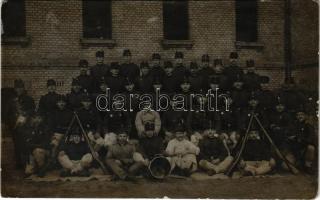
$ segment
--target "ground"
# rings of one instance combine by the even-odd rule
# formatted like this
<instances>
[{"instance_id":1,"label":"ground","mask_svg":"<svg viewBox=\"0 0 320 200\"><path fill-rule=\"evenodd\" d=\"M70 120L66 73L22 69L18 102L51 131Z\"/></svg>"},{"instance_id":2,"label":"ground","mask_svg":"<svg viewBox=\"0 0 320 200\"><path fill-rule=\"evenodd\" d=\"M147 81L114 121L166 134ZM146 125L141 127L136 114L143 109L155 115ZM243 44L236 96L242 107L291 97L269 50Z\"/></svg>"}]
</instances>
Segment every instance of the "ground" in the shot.
<instances>
[{"instance_id":1,"label":"ground","mask_svg":"<svg viewBox=\"0 0 320 200\"><path fill-rule=\"evenodd\" d=\"M197 181L193 180L187 180L172 178L159 182L140 179L135 183L119 181L115 182L107 181L103 182L99 181L77 182L33 182L21 179L23 173L14 169L12 151L12 143L7 139L2 139L2 179L1 194L5 197L98 197L123 198L127 197L138 198L136 197L144 198L151 197L158 198L162 197L177 198L276 198L305 199L314 198L317 193L317 182L315 177L303 175L291 175L280 177L249 178Z\"/></svg>"}]
</instances>

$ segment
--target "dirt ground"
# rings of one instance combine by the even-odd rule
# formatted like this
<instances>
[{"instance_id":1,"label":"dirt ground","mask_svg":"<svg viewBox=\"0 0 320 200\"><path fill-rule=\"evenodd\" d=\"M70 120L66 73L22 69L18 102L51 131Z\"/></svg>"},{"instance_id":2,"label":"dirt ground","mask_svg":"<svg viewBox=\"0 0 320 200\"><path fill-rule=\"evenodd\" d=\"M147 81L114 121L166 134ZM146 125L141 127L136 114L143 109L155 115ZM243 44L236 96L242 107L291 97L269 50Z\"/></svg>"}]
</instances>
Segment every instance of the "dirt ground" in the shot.
<instances>
[{"instance_id":1,"label":"dirt ground","mask_svg":"<svg viewBox=\"0 0 320 200\"><path fill-rule=\"evenodd\" d=\"M87 197L132 198L145 198L149 197L158 198L164 197L175 198L274 198L307 199L314 198L317 193L317 187L316 178L303 175L291 175L280 177L254 178L250 177L237 179L209 180L201 181L187 180L172 178L159 182L141 179L134 183L121 181L113 182L90 181L86 182L33 182L22 179L22 172L14 169L14 159L12 153L12 146L10 140L6 139L2 141L2 174L1 194L5 197Z\"/></svg>"}]
</instances>

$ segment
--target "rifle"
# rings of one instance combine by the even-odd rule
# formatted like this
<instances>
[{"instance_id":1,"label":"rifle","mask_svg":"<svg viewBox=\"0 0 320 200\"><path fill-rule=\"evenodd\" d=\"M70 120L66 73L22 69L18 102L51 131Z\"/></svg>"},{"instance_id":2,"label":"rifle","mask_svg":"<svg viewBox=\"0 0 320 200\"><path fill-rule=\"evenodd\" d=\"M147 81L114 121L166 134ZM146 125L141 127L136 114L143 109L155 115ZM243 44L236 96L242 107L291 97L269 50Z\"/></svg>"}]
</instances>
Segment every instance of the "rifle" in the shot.
<instances>
[{"instance_id":1,"label":"rifle","mask_svg":"<svg viewBox=\"0 0 320 200\"><path fill-rule=\"evenodd\" d=\"M109 173L108 172L108 171L101 160L100 160L99 156L96 151L95 151L87 134L83 127L78 115L76 112L77 111L74 111L74 115L77 121L84 136L87 142L91 153L93 157L98 163L100 167L104 173L105 174Z\"/></svg>"}]
</instances>

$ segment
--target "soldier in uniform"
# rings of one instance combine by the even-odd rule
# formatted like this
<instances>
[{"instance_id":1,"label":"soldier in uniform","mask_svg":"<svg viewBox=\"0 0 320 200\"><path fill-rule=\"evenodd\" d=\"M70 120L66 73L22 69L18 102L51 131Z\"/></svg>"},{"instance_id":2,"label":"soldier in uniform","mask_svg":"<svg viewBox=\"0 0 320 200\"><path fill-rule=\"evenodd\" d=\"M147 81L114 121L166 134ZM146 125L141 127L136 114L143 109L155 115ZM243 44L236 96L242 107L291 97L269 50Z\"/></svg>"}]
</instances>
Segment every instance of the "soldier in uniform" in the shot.
<instances>
[{"instance_id":1,"label":"soldier in uniform","mask_svg":"<svg viewBox=\"0 0 320 200\"><path fill-rule=\"evenodd\" d=\"M139 67L135 64L131 62L131 51L129 49L125 49L123 52L124 63L121 65L120 70L120 75L124 77L128 77L131 81L135 80L139 77L140 73L140 71Z\"/></svg>"},{"instance_id":2,"label":"soldier in uniform","mask_svg":"<svg viewBox=\"0 0 320 200\"><path fill-rule=\"evenodd\" d=\"M247 73L243 75L244 82L244 86L243 86L245 90L249 91L249 92L257 90L261 90L261 77L259 74L255 73L255 67L254 60L247 60L246 63L247 69Z\"/></svg>"},{"instance_id":3,"label":"soldier in uniform","mask_svg":"<svg viewBox=\"0 0 320 200\"><path fill-rule=\"evenodd\" d=\"M315 157L316 145L315 132L314 127L306 122L306 116L304 108L299 108L296 114L296 121L294 122L294 126L293 131L290 131L287 136L286 139L285 155L288 160L292 163L298 164L302 168L308 173L313 173L312 169L312 165L314 161Z\"/></svg>"},{"instance_id":4,"label":"soldier in uniform","mask_svg":"<svg viewBox=\"0 0 320 200\"><path fill-rule=\"evenodd\" d=\"M137 151L135 145L131 144L128 140L128 134L127 132L123 130L119 130L117 134L117 142L111 146L110 147L107 154L105 162L107 166L108 167L109 167L114 174L115 175L114 180L116 179L127 180L133 180L133 176L137 175L138 172L146 166L143 162L134 160L134 156Z\"/></svg>"},{"instance_id":5,"label":"soldier in uniform","mask_svg":"<svg viewBox=\"0 0 320 200\"><path fill-rule=\"evenodd\" d=\"M140 65L141 73L142 71L141 75L137 81L138 89L140 93L145 94L152 92L153 90L152 86L153 78L152 74L150 72L150 68L148 63L146 62L142 62Z\"/></svg>"},{"instance_id":6,"label":"soldier in uniform","mask_svg":"<svg viewBox=\"0 0 320 200\"><path fill-rule=\"evenodd\" d=\"M38 111L47 119L48 118L48 114L52 113L56 108L57 99L58 99L60 95L56 93L56 84L55 80L51 79L50 78L47 82L47 87L48 93L40 98Z\"/></svg>"},{"instance_id":7,"label":"soldier in uniform","mask_svg":"<svg viewBox=\"0 0 320 200\"><path fill-rule=\"evenodd\" d=\"M97 64L90 69L90 75L92 76L94 84L93 90L96 92L97 91L99 91L99 82L100 84L101 77L106 76L109 74L109 66L105 64L104 63L104 51L97 51L96 54L96 58Z\"/></svg>"},{"instance_id":8,"label":"soldier in uniform","mask_svg":"<svg viewBox=\"0 0 320 200\"><path fill-rule=\"evenodd\" d=\"M189 108L190 110L191 105L190 94L192 93L191 90L191 85L188 77L184 77L183 81L180 83L180 87L179 94L183 96L184 98L184 108L188 110Z\"/></svg>"},{"instance_id":9,"label":"soldier in uniform","mask_svg":"<svg viewBox=\"0 0 320 200\"><path fill-rule=\"evenodd\" d=\"M244 90L243 87L243 80L241 76L239 74L234 80L233 86L231 92L231 98L233 102L233 106L235 114L238 116L240 115L247 105L249 98L249 93Z\"/></svg>"},{"instance_id":10,"label":"soldier in uniform","mask_svg":"<svg viewBox=\"0 0 320 200\"><path fill-rule=\"evenodd\" d=\"M237 78L237 76L243 76L243 71L238 65L238 53L236 52L231 52L230 55L230 62L229 66L225 68L223 73L225 74L228 80L229 86L228 84L228 89L230 89Z\"/></svg>"},{"instance_id":11,"label":"soldier in uniform","mask_svg":"<svg viewBox=\"0 0 320 200\"><path fill-rule=\"evenodd\" d=\"M199 146L200 150L199 159L199 168L200 168L207 172L209 176L216 174L225 172L232 163L233 159L233 157L229 155L228 150L228 149L220 138L219 135L215 129L210 129L208 132L207 136L204 137L200 142Z\"/></svg>"},{"instance_id":12,"label":"soldier in uniform","mask_svg":"<svg viewBox=\"0 0 320 200\"><path fill-rule=\"evenodd\" d=\"M162 91L167 94L169 94L169 95L174 93L177 92L179 83L177 80L177 77L173 75L174 68L173 67L172 63L169 61L168 61L164 63L164 67L166 74L164 77L163 82L163 86Z\"/></svg>"},{"instance_id":13,"label":"soldier in uniform","mask_svg":"<svg viewBox=\"0 0 320 200\"><path fill-rule=\"evenodd\" d=\"M7 118L7 124L9 131L12 135L13 142L14 146L14 150L16 162L16 167L19 168L23 167L22 159L21 156L22 150L20 145L23 140L21 136L20 130L22 131L24 130L20 128L25 125L28 119L35 109L35 104L33 99L27 93L24 86L24 82L20 79L14 81L14 89L13 94L9 101L7 105L5 105L4 109L8 108L8 116L3 116Z\"/></svg>"},{"instance_id":14,"label":"soldier in uniform","mask_svg":"<svg viewBox=\"0 0 320 200\"><path fill-rule=\"evenodd\" d=\"M175 67L173 73L173 75L176 79L179 84L183 79L183 77L187 76L188 74L188 72L186 68L183 64L183 60L184 56L182 52L176 52L175 55Z\"/></svg>"},{"instance_id":15,"label":"soldier in uniform","mask_svg":"<svg viewBox=\"0 0 320 200\"><path fill-rule=\"evenodd\" d=\"M159 113L153 110L147 105L145 104L143 108L137 113L135 120L135 124L137 131L138 136L139 138L143 138L147 136L146 135L147 130L145 129L147 124L150 124L147 126L151 126L155 127L153 129L154 135L159 135L159 133L161 129L161 121Z\"/></svg>"},{"instance_id":16,"label":"soldier in uniform","mask_svg":"<svg viewBox=\"0 0 320 200\"><path fill-rule=\"evenodd\" d=\"M89 66L88 65L88 61L83 59L79 61L80 73L80 75L75 78L80 81L79 82L79 83L81 87L82 92L84 92L86 91L91 94L93 93L94 82L93 78L90 74Z\"/></svg>"},{"instance_id":17,"label":"soldier in uniform","mask_svg":"<svg viewBox=\"0 0 320 200\"><path fill-rule=\"evenodd\" d=\"M271 148L270 144L269 143L266 139L261 136L261 132L257 129L253 128L249 133L248 139L245 145L239 167L243 170L244 174L242 175L248 175L253 176L266 174L271 171L275 167L276 163L274 158L272 157Z\"/></svg>"},{"instance_id":18,"label":"soldier in uniform","mask_svg":"<svg viewBox=\"0 0 320 200\"><path fill-rule=\"evenodd\" d=\"M223 66L222 59L214 59L214 72L213 76L218 77L219 81L219 87L220 91L226 91L228 88L228 80L226 76L223 72L224 72L224 68Z\"/></svg>"},{"instance_id":19,"label":"soldier in uniform","mask_svg":"<svg viewBox=\"0 0 320 200\"><path fill-rule=\"evenodd\" d=\"M117 62L112 62L110 68L110 76L108 76L107 75L106 80L110 89L111 94L115 94L123 92L124 88L124 77L120 76L119 70L120 66Z\"/></svg>"},{"instance_id":20,"label":"soldier in uniform","mask_svg":"<svg viewBox=\"0 0 320 200\"><path fill-rule=\"evenodd\" d=\"M210 67L210 58L208 54L204 54L201 59L202 63L201 69L199 71L200 75L204 78L207 83L209 78L209 77L214 74L214 70Z\"/></svg>"},{"instance_id":21,"label":"soldier in uniform","mask_svg":"<svg viewBox=\"0 0 320 200\"><path fill-rule=\"evenodd\" d=\"M23 153L25 154L24 159L26 163L25 172L26 176L36 173L41 173L41 168L45 166L45 162L49 154L50 146L50 133L46 124L43 118L38 112L31 116L30 123L28 123L24 126L22 132L25 133L24 136L25 137L23 141L20 145L23 147L25 147Z\"/></svg>"},{"instance_id":22,"label":"soldier in uniform","mask_svg":"<svg viewBox=\"0 0 320 200\"><path fill-rule=\"evenodd\" d=\"M163 68L162 68L160 64L161 58L160 54L155 53L151 55L153 56L152 57L150 73L153 78L158 77L160 81L161 82L162 82L164 75L165 77L165 72Z\"/></svg>"},{"instance_id":23,"label":"soldier in uniform","mask_svg":"<svg viewBox=\"0 0 320 200\"><path fill-rule=\"evenodd\" d=\"M201 90L205 90L207 89L206 82L205 83L206 79L202 76L200 75L197 63L193 62L191 62L190 65L190 76L188 77L191 85L191 89L193 92L197 92Z\"/></svg>"},{"instance_id":24,"label":"soldier in uniform","mask_svg":"<svg viewBox=\"0 0 320 200\"><path fill-rule=\"evenodd\" d=\"M67 104L70 109L73 110L78 110L81 106L81 100L83 93L81 90L81 88L80 83L78 79L73 79L72 82L71 88L71 92L66 95L67 100Z\"/></svg>"}]
</instances>

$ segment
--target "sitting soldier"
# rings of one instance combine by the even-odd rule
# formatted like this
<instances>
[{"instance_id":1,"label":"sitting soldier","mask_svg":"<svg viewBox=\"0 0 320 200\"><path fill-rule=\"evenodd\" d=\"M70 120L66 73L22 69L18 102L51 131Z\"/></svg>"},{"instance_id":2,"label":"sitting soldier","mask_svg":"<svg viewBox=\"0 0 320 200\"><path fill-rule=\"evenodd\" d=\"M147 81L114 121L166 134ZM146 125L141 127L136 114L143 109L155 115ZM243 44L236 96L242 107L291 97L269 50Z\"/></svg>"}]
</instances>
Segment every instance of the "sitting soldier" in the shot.
<instances>
[{"instance_id":1,"label":"sitting soldier","mask_svg":"<svg viewBox=\"0 0 320 200\"><path fill-rule=\"evenodd\" d=\"M211 176L217 173L221 173L225 172L232 162L233 158L228 151L228 148L223 142L220 138L218 133L214 129L210 129L208 132L207 136L203 138L200 142L199 146L200 150L199 159L199 167L207 172L209 176Z\"/></svg>"},{"instance_id":2,"label":"sitting soldier","mask_svg":"<svg viewBox=\"0 0 320 200\"><path fill-rule=\"evenodd\" d=\"M43 116L40 115L40 113L35 113L31 118L29 123L26 124L23 128L23 132L25 135L24 144L20 145L27 147L24 150L26 164L25 169L25 175L27 176L36 173L40 176L42 176L40 172L42 167L44 167L46 159L49 153L49 149L50 137L48 129L43 120Z\"/></svg>"},{"instance_id":3,"label":"sitting soldier","mask_svg":"<svg viewBox=\"0 0 320 200\"><path fill-rule=\"evenodd\" d=\"M135 175L145 166L144 163L134 161L134 156L133 156L136 151L136 149L134 145L128 142L128 134L127 132L123 130L119 130L117 134L117 143L112 145L109 149L106 158L105 162L107 165L115 175L114 179L128 180L132 180L133 176Z\"/></svg>"},{"instance_id":4,"label":"sitting soldier","mask_svg":"<svg viewBox=\"0 0 320 200\"><path fill-rule=\"evenodd\" d=\"M262 138L258 129L257 128L253 128L248 134L248 139L245 145L245 147L242 154L242 159L239 166L243 171L245 176L246 175L250 175L254 176L259 175L263 175L268 173L271 172L274 167L275 167L276 163L271 153L271 147L269 143L264 139L266 138Z\"/></svg>"},{"instance_id":5,"label":"sitting soldier","mask_svg":"<svg viewBox=\"0 0 320 200\"><path fill-rule=\"evenodd\" d=\"M170 141L169 142L165 151L167 156L169 156L169 160L171 165L171 170L175 173L185 176L190 176L192 172L196 171L197 169L197 164L196 155L198 155L200 151L198 147L193 144L193 143L186 139L186 133L184 128L182 125L178 124L176 129L175 132L175 138Z\"/></svg>"},{"instance_id":6,"label":"sitting soldier","mask_svg":"<svg viewBox=\"0 0 320 200\"><path fill-rule=\"evenodd\" d=\"M143 138L146 137L146 133L145 126L147 123L155 125L154 126L154 134L157 135L159 134L161 126L161 121L159 113L155 111L150 109L150 106L152 105L144 104L143 105L141 111L138 112L136 116L135 124L137 131L138 136L139 138Z\"/></svg>"},{"instance_id":7,"label":"sitting soldier","mask_svg":"<svg viewBox=\"0 0 320 200\"><path fill-rule=\"evenodd\" d=\"M60 176L64 177L65 176L90 176L90 173L88 169L91 165L93 160L92 154L91 153L87 142L84 137L82 132L78 128L77 130L73 130L71 134L70 134L66 137L66 141L59 149L58 160L61 165L63 169L60 174Z\"/></svg>"},{"instance_id":8,"label":"sitting soldier","mask_svg":"<svg viewBox=\"0 0 320 200\"><path fill-rule=\"evenodd\" d=\"M312 164L314 160L316 148L315 147L314 141L316 141L314 127L306 122L306 115L303 109L300 109L296 114L297 121L294 124L294 129L286 136L285 153L286 158L292 163L298 164L302 168L308 173L313 173L312 168ZM283 167L287 169L287 165Z\"/></svg>"}]
</instances>

